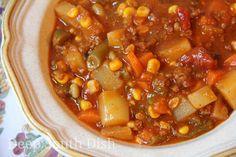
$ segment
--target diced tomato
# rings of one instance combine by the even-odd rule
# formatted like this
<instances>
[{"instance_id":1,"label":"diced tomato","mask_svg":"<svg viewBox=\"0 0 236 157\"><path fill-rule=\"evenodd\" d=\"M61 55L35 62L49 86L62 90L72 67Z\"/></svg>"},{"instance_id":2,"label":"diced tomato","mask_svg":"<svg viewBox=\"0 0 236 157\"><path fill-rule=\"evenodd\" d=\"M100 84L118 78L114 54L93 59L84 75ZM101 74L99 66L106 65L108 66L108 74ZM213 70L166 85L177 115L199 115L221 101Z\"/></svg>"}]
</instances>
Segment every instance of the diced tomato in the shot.
<instances>
[{"instance_id":1,"label":"diced tomato","mask_svg":"<svg viewBox=\"0 0 236 157\"><path fill-rule=\"evenodd\" d=\"M178 17L181 22L182 26L182 29L185 31L191 28L190 18L190 14L189 13L187 9L186 11L186 9L182 7L178 7L177 12Z\"/></svg>"},{"instance_id":2,"label":"diced tomato","mask_svg":"<svg viewBox=\"0 0 236 157\"><path fill-rule=\"evenodd\" d=\"M184 55L180 58L180 61L186 64L195 66L195 67L203 69L214 69L217 65L217 61L212 58L210 54L209 54L205 48L201 47L197 47L193 49L188 53Z\"/></svg>"}]
</instances>

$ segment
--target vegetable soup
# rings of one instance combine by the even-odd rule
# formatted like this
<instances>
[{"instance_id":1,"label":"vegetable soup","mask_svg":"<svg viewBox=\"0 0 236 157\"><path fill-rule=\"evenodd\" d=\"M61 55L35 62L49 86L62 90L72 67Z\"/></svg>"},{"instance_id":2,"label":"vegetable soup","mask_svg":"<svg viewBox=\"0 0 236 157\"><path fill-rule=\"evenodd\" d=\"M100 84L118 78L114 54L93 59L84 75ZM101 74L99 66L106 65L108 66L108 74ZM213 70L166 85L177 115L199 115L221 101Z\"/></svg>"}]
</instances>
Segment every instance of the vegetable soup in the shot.
<instances>
[{"instance_id":1,"label":"vegetable soup","mask_svg":"<svg viewBox=\"0 0 236 157\"><path fill-rule=\"evenodd\" d=\"M96 0L61 0L55 8L57 18L51 44L50 58L49 62L51 78L55 91L77 118L98 131L102 136L145 145L161 145L175 143L194 138L211 130L227 119L236 107L236 49L236 0L230 0Z\"/></svg>"}]
</instances>

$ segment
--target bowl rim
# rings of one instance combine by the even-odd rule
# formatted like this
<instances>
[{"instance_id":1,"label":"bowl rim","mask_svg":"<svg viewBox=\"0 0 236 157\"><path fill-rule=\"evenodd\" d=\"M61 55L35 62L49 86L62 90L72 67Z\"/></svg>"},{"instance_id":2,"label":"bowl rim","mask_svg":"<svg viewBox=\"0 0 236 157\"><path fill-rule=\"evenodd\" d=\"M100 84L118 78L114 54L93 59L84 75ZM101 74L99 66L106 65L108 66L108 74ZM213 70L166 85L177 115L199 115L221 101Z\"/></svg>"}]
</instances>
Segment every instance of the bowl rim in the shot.
<instances>
[{"instance_id":1,"label":"bowl rim","mask_svg":"<svg viewBox=\"0 0 236 157\"><path fill-rule=\"evenodd\" d=\"M28 123L35 129L39 131L44 137L48 139L48 142L52 144L52 146L60 152L60 153L71 156L86 157L90 155L80 152L76 151L70 148L63 146L53 133L50 130L50 129L44 126L39 122L35 119L30 111L27 107L25 98L21 90L21 88L17 78L11 66L10 59L9 61L8 54L8 48L11 37L11 35L9 27L9 22L12 14L17 3L17 0L10 0L7 5L4 13L2 23L2 27L3 41L1 47L2 50L1 59L3 65L8 78L11 84L15 94L19 101L20 107L24 114Z\"/></svg>"},{"instance_id":2,"label":"bowl rim","mask_svg":"<svg viewBox=\"0 0 236 157\"><path fill-rule=\"evenodd\" d=\"M48 139L49 143L56 149L63 154L65 154L71 156L88 156L90 155L77 151L76 151L70 148L63 146L50 129L45 126L38 121L36 119L31 112L27 106L26 98L24 96L23 92L22 92L20 84L14 71L11 65L11 63L9 59L8 54L9 43L11 39L11 35L9 25L10 18L14 11L14 9L18 1L16 0L10 0L6 8L5 12L3 16L2 28L3 38L4 39L2 43L2 55L1 53L2 58L2 62L9 79L10 82L19 101L20 107L24 114L26 118L26 119L30 125L41 133L44 137ZM235 153L236 153L236 149L231 149L227 151L227 150L222 153L216 154L216 156L221 156L221 154L223 155L227 153L229 155Z\"/></svg>"}]
</instances>

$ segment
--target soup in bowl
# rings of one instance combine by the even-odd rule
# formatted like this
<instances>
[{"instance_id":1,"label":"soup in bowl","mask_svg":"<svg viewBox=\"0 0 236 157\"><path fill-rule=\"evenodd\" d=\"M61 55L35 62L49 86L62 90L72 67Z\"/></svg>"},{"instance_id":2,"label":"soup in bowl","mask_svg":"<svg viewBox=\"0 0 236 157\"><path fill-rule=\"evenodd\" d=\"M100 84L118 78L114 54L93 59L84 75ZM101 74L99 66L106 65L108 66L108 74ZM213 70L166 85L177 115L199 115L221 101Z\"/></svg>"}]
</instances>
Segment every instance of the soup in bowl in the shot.
<instances>
[{"instance_id":1,"label":"soup in bowl","mask_svg":"<svg viewBox=\"0 0 236 157\"><path fill-rule=\"evenodd\" d=\"M235 24L236 16L236 3L222 0L204 1L153 1L135 0L117 1L113 0L101 1L90 1L86 0L78 1L60 1L55 8L57 19L53 35L49 60L51 78L56 92L70 109L76 114L77 118L100 132L103 136L145 145L161 145L179 142L194 138L211 130L228 118L231 113L236 107L236 85L232 83L236 75L235 67L236 63L236 29Z\"/></svg>"},{"instance_id":2,"label":"soup in bowl","mask_svg":"<svg viewBox=\"0 0 236 157\"><path fill-rule=\"evenodd\" d=\"M46 137L50 143L62 153L71 156L80 156L84 154L95 156L177 156L209 156L234 147L236 143L235 106L234 98L235 56L235 1L231 0L195 1L127 0L123 1L107 0L102 1L88 0L65 0L43 1L12 0L4 17L4 40L2 57L4 65L21 105L22 109L31 125Z\"/></svg>"}]
</instances>

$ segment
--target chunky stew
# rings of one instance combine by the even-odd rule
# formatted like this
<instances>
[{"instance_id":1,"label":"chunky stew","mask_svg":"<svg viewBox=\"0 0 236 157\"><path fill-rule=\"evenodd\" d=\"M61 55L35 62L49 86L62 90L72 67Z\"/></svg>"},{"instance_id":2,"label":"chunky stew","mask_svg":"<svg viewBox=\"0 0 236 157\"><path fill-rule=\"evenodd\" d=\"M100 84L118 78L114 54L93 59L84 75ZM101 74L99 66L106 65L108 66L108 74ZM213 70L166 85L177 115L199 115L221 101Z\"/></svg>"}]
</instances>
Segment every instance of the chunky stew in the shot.
<instances>
[{"instance_id":1,"label":"chunky stew","mask_svg":"<svg viewBox=\"0 0 236 157\"><path fill-rule=\"evenodd\" d=\"M174 143L194 138L211 130L227 119L236 107L236 49L236 0L231 0L63 0L56 5L55 10L57 17L55 28L52 38L52 43L50 55L50 72L55 91L77 118L100 132L102 136L147 145L160 145Z\"/></svg>"}]
</instances>

